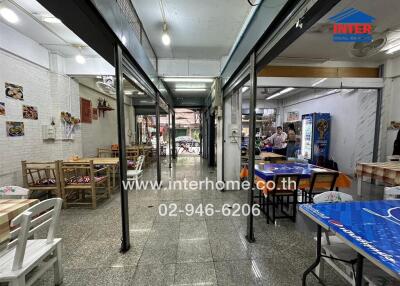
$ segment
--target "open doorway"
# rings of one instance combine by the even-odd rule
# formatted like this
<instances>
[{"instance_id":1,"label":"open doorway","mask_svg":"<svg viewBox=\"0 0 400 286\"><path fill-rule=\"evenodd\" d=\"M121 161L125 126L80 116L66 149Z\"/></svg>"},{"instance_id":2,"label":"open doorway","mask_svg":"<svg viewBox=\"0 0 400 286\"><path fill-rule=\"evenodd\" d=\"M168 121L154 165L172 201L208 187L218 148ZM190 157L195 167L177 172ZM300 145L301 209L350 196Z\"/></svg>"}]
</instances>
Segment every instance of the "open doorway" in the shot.
<instances>
[{"instance_id":1,"label":"open doorway","mask_svg":"<svg viewBox=\"0 0 400 286\"><path fill-rule=\"evenodd\" d=\"M178 156L195 156L200 155L200 142L201 138L200 125L200 114L198 111L184 108L175 109L176 117L176 132L175 136L176 152Z\"/></svg>"}]
</instances>

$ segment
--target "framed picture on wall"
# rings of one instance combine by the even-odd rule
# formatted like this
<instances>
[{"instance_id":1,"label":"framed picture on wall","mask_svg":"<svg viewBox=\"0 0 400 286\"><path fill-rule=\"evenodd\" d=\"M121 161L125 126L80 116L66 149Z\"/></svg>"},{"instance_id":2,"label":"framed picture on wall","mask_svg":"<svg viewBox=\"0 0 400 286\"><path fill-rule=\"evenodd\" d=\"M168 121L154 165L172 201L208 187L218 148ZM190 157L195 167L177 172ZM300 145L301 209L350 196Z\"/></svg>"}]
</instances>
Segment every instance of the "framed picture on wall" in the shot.
<instances>
[{"instance_id":1,"label":"framed picture on wall","mask_svg":"<svg viewBox=\"0 0 400 286\"><path fill-rule=\"evenodd\" d=\"M81 120L82 123L92 123L92 106L91 101L83 98L80 98Z\"/></svg>"},{"instance_id":2,"label":"framed picture on wall","mask_svg":"<svg viewBox=\"0 0 400 286\"><path fill-rule=\"evenodd\" d=\"M287 121L289 122L298 121L300 120L300 116L298 111L291 111L287 113Z\"/></svg>"},{"instance_id":3,"label":"framed picture on wall","mask_svg":"<svg viewBox=\"0 0 400 286\"><path fill-rule=\"evenodd\" d=\"M25 105L23 105L23 118L25 119L38 120L38 112L37 107Z\"/></svg>"},{"instance_id":4,"label":"framed picture on wall","mask_svg":"<svg viewBox=\"0 0 400 286\"><path fill-rule=\"evenodd\" d=\"M94 120L98 120L98 112L97 108L92 108L92 119Z\"/></svg>"},{"instance_id":5,"label":"framed picture on wall","mask_svg":"<svg viewBox=\"0 0 400 286\"><path fill-rule=\"evenodd\" d=\"M5 103L4 102L0 102L0 116L5 115L6 111L5 110Z\"/></svg>"},{"instance_id":6,"label":"framed picture on wall","mask_svg":"<svg viewBox=\"0 0 400 286\"><path fill-rule=\"evenodd\" d=\"M15 99L20 100L24 100L23 91L23 87L18 85L6 82L5 85L5 91L6 97Z\"/></svg>"},{"instance_id":7,"label":"framed picture on wall","mask_svg":"<svg viewBox=\"0 0 400 286\"><path fill-rule=\"evenodd\" d=\"M24 122L6 121L6 126L7 136L11 137L15 137L24 136Z\"/></svg>"}]
</instances>

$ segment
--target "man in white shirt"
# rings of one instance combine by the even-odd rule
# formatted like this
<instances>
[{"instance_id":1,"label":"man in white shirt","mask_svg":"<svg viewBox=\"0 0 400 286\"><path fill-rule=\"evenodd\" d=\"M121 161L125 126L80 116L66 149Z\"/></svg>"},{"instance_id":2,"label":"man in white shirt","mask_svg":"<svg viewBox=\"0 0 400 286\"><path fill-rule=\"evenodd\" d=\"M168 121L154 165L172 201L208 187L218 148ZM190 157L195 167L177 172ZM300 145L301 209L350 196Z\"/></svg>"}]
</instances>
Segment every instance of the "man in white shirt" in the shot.
<instances>
[{"instance_id":1,"label":"man in white shirt","mask_svg":"<svg viewBox=\"0 0 400 286\"><path fill-rule=\"evenodd\" d=\"M287 144L287 135L283 130L281 126L278 126L275 133L266 140L273 145L273 148L278 149L282 149L286 148Z\"/></svg>"}]
</instances>

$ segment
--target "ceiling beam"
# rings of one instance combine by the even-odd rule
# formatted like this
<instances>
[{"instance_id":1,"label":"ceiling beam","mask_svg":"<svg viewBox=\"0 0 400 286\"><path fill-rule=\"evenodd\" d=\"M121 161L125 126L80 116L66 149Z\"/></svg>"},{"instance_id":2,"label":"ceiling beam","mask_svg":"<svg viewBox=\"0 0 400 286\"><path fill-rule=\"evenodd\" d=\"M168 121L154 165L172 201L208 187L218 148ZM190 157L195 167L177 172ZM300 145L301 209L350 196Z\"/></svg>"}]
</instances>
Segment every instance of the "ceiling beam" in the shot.
<instances>
[{"instance_id":1,"label":"ceiling beam","mask_svg":"<svg viewBox=\"0 0 400 286\"><path fill-rule=\"evenodd\" d=\"M294 77L313 78L311 77L320 78L341 78L345 77L350 78L379 78L379 68L355 67L319 67L297 66L267 66L261 70L258 74L258 76L263 77Z\"/></svg>"}]
</instances>

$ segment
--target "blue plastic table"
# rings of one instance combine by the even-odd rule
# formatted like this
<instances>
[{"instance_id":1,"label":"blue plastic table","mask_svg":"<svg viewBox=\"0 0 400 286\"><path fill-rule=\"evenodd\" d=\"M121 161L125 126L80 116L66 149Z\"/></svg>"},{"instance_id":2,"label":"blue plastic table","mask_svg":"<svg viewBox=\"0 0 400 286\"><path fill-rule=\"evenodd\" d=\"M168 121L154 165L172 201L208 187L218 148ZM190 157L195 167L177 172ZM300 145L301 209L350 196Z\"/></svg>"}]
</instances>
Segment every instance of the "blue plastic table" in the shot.
<instances>
[{"instance_id":1,"label":"blue plastic table","mask_svg":"<svg viewBox=\"0 0 400 286\"><path fill-rule=\"evenodd\" d=\"M255 175L266 181L273 180L275 175L281 175L296 174L300 175L302 179L311 177L313 171L318 171L322 172L327 170L318 167L314 165L302 163L291 163L279 164L270 163L266 164L255 164Z\"/></svg>"},{"instance_id":2,"label":"blue plastic table","mask_svg":"<svg viewBox=\"0 0 400 286\"><path fill-rule=\"evenodd\" d=\"M366 258L383 270L394 277L400 280L400 200L386 200L384 201L371 201L313 204L308 204L300 206L300 211L316 223L318 224L317 247L317 261L303 274L303 285L305 285L305 278L319 263L321 256L321 227L332 232L344 242L358 253L356 277L356 285L361 285L362 281L362 270L363 258Z\"/></svg>"}]
</instances>

